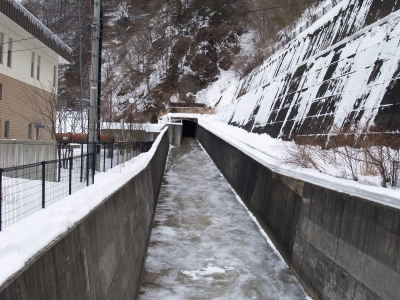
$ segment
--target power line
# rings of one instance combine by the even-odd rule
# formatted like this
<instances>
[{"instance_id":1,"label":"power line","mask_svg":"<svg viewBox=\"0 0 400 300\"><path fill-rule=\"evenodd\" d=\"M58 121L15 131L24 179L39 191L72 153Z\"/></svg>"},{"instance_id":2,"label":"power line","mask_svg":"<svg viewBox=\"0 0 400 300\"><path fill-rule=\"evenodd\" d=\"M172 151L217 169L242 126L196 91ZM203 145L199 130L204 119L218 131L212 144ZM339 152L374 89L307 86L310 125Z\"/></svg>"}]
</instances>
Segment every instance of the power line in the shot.
<instances>
[{"instance_id":1,"label":"power line","mask_svg":"<svg viewBox=\"0 0 400 300\"><path fill-rule=\"evenodd\" d=\"M91 25L86 25L78 27L72 28L66 28L62 30L61 30L56 33L52 31L46 26L46 28L48 28L50 32L45 34L38 35L37 37L33 36L29 38L26 38L17 40L13 40L13 41L10 43L23 41L34 39L38 39L42 37L49 36L54 36L63 42L58 35L61 33L66 33L72 30L76 30L90 26ZM76 7L74 8L68 12L68 14L62 17L64 18L74 12L79 8ZM69 6L63 10L64 12L68 10L73 6L71 5ZM2 45L9 44L10 42L7 41L7 42L0 43L0 45ZM55 23L51 24L54 25L55 25Z\"/></svg>"},{"instance_id":2,"label":"power line","mask_svg":"<svg viewBox=\"0 0 400 300\"><path fill-rule=\"evenodd\" d=\"M36 36L38 37L33 36L28 38L25 38L17 40L12 40L11 43L12 43L18 42L25 41L33 39L38 39L42 37L48 36L48 35L52 36L53 35L57 37L58 39L62 41L56 34L52 32L53 33L49 33ZM59 34L62 33L67 33L72 30L76 30L90 26L91 25L85 25L83 26L77 27L70 29L72 28L65 29L59 32ZM5 45L10 43L11 42L6 42L0 43L0 45Z\"/></svg>"},{"instance_id":3,"label":"power line","mask_svg":"<svg viewBox=\"0 0 400 300\"><path fill-rule=\"evenodd\" d=\"M208 2L201 5L195 5L187 8L189 9L200 8L209 5L216 4L220 4L225 3L232 2L235 0L224 0L226 1L214 2ZM170 11L164 11L155 13L147 14L143 15L145 16L138 17L134 17L133 20L138 20L143 19L150 16L165 14L176 12L175 10L168 10Z\"/></svg>"},{"instance_id":4,"label":"power line","mask_svg":"<svg viewBox=\"0 0 400 300\"><path fill-rule=\"evenodd\" d=\"M280 8L295 6L303 4L305 4L321 2L321 0L315 0L311 1L305 2L291 4L287 5L283 5L275 7L261 9L248 11L244 12L231 14L232 15L237 15L244 14L261 11ZM131 18L134 20L138 20L146 18L150 16L160 15L165 14L176 12L176 10L170 10L166 11L158 12L156 13L146 14L142 16ZM208 2L201 5L196 5L186 8L189 9L200 8L209 5L216 4L220 4L224 3L233 2L233 0L225 0L227 1L213 2Z\"/></svg>"},{"instance_id":5,"label":"power line","mask_svg":"<svg viewBox=\"0 0 400 300\"><path fill-rule=\"evenodd\" d=\"M313 0L311 1L310 1L298 3L286 5L282 5L273 7L259 9L255 10L251 10L244 12L234 13L230 15L241 15L246 14L263 11L279 9L280 8L290 7L305 4L316 3L321 1L319 0ZM128 30L119 34L119 35L124 34L130 33L141 32L154 29L154 27L145 27L145 28L137 30ZM194 24L197 22L191 21L187 22L180 22L173 24L176 25L183 25ZM165 14L165 12L159 12L161 13L156 13L159 14Z\"/></svg>"},{"instance_id":6,"label":"power line","mask_svg":"<svg viewBox=\"0 0 400 300\"><path fill-rule=\"evenodd\" d=\"M303 4L308 4L313 3L320 2L320 0L312 0L314 1L309 1L305 2L297 3L286 5L277 6L273 7L260 9L252 10L244 12L235 13L231 15L238 15L251 13L258 12L262 11L271 10L282 8L295 6Z\"/></svg>"},{"instance_id":7,"label":"power line","mask_svg":"<svg viewBox=\"0 0 400 300\"><path fill-rule=\"evenodd\" d=\"M291 7L300 5L320 2L320 0L313 0L309 1L277 6L272 7L253 10L242 12L234 13L230 15L240 15L258 12L263 11L273 10L287 7ZM118 34L119 35L146 31L153 30L155 27L147 27L137 30L128 30ZM41 37L48 35L55 35L58 39L58 36L54 33L49 33L47 34L40 35L37 37L33 36L29 38L26 38L17 40L13 40L12 43L16 42L25 41L33 39L38 39ZM66 29L60 32L64 33L68 32L72 30L77 30L83 28L87 28L90 24L82 26L73 28L74 29ZM188 22L179 22L173 25L184 25L195 24L198 22L190 21ZM15 52L28 51L36 49L41 49L39 48L32 48L34 49L18 50L13 50L9 52ZM168 13L174 11L169 11L167 12L162 12L151 14L152 15L159 15ZM228 0L227 1L215 2L216 3L220 3L231 2ZM3 45L11 43L9 42L4 42ZM207 4L213 4L211 1ZM8 53L6 51L2 53ZM41 47L44 48L46 47Z\"/></svg>"},{"instance_id":8,"label":"power line","mask_svg":"<svg viewBox=\"0 0 400 300\"><path fill-rule=\"evenodd\" d=\"M4 54L2 53L10 53L21 52L34 50L39 49L49 48L46 46L43 47L39 47L27 49L20 50L16 50L8 51L0 52L0 53Z\"/></svg>"}]
</instances>

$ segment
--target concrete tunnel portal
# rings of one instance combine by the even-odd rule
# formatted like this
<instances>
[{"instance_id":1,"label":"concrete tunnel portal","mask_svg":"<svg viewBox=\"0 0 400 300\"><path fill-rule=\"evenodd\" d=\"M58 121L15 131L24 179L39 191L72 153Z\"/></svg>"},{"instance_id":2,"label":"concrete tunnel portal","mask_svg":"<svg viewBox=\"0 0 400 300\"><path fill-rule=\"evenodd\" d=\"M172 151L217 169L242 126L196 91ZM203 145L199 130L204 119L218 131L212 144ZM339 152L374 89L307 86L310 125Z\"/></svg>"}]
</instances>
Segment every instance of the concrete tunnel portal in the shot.
<instances>
[{"instance_id":1,"label":"concrete tunnel portal","mask_svg":"<svg viewBox=\"0 0 400 300\"><path fill-rule=\"evenodd\" d=\"M198 119L196 118L182 118L172 117L169 122L168 125L169 129L170 129L168 134L170 143L172 145L180 147L182 144L182 139L185 137L191 137L195 138L196 136L197 125Z\"/></svg>"},{"instance_id":2,"label":"concrete tunnel portal","mask_svg":"<svg viewBox=\"0 0 400 300\"><path fill-rule=\"evenodd\" d=\"M197 122L190 120L182 120L183 128L183 137L195 137L197 126Z\"/></svg>"}]
</instances>

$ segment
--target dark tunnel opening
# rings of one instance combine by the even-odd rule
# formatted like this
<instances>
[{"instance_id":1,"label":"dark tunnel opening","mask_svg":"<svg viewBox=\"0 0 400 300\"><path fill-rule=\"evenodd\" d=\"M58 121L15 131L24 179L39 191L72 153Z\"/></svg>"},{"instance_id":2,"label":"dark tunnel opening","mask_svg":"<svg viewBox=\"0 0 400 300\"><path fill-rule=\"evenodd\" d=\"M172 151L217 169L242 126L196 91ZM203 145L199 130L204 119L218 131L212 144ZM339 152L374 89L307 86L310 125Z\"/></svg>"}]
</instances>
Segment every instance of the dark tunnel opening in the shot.
<instances>
[{"instance_id":1,"label":"dark tunnel opening","mask_svg":"<svg viewBox=\"0 0 400 300\"><path fill-rule=\"evenodd\" d=\"M183 137L195 137L197 125L197 123L195 122L190 121L186 120L182 120L183 128Z\"/></svg>"}]
</instances>

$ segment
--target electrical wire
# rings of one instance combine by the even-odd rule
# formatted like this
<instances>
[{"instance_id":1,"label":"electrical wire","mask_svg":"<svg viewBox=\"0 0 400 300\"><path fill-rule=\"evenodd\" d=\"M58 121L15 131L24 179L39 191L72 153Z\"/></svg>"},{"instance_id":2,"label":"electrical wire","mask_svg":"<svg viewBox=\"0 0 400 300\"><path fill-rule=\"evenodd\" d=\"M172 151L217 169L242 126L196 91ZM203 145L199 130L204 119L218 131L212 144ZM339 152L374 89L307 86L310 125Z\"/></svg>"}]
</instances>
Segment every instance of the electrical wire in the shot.
<instances>
[{"instance_id":1,"label":"electrical wire","mask_svg":"<svg viewBox=\"0 0 400 300\"><path fill-rule=\"evenodd\" d=\"M258 12L262 11L273 10L281 8L297 6L300 5L320 2L320 0L313 0L311 1L302 2L298 3L295 3L287 5L283 5L266 8L235 13L230 15L240 15ZM51 33L39 35L38 37L33 36L29 38L26 38L17 40L13 40L12 43L30 40L33 39L38 39L45 36L50 35L55 35L59 39L60 39L55 33L51 32ZM155 29L153 27L147 27L137 30L128 30L118 34L118 35L146 31ZM73 29L69 28L61 31L57 34L70 32L72 30L76 30L86 28L91 25L87 24L82 26L73 28ZM193 20L189 22L179 22L174 24L182 25L197 24ZM174 11L169 11L167 12L161 12L147 15L149 16L152 15L165 14ZM27 49L25 50L11 50L11 52L29 51L33 49ZM221 3L230 2L231 0L216 2L217 3ZM8 44L11 42L3 42L2 45ZM207 4L215 4L210 2ZM7 51L1 53L7 53ZM200 6L205 6L204 4ZM144 18L148 16L142 17Z\"/></svg>"},{"instance_id":2,"label":"electrical wire","mask_svg":"<svg viewBox=\"0 0 400 300\"><path fill-rule=\"evenodd\" d=\"M214 2L210 2L199 5L195 5L187 8L187 9L191 9L200 8L209 5L215 4L219 4L231 2L236 1L234 0L224 0L226 1ZM134 17L133 20L137 20L146 18L149 16L159 15L164 14L173 13L177 11L175 10L171 10L167 11L164 11L155 13L147 14L144 15L140 17Z\"/></svg>"},{"instance_id":3,"label":"electrical wire","mask_svg":"<svg viewBox=\"0 0 400 300\"><path fill-rule=\"evenodd\" d=\"M281 8L290 7L299 5L303 4L307 4L321 2L318 0L311 0L313 1L309 1L298 3L287 5L283 5L266 8L259 9L236 13L230 14L233 15L240 15L258 12L262 11L273 10ZM119 34L119 35L124 34L139 32L150 30L154 29L154 27L145 27L145 28L138 30L128 30ZM184 22L174 23L178 25L183 25L196 24L196 22L192 21L188 22Z\"/></svg>"},{"instance_id":4,"label":"electrical wire","mask_svg":"<svg viewBox=\"0 0 400 300\"><path fill-rule=\"evenodd\" d=\"M42 35L37 35L37 37L33 36L28 38L24 38L16 40L12 40L11 44L12 43L18 42L25 41L33 39L38 39L42 37L49 36L55 36L59 39L61 40L59 36L56 34L52 32L51 33L41 34ZM71 31L89 27L91 26L88 24L82 26L73 28L67 28L63 30L59 31L58 35L59 34L64 33L67 33ZM0 43L0 45L5 45L11 43L9 42L2 42L4 43Z\"/></svg>"},{"instance_id":5,"label":"electrical wire","mask_svg":"<svg viewBox=\"0 0 400 300\"><path fill-rule=\"evenodd\" d=\"M12 53L21 52L35 50L40 49L44 49L49 47L45 46L43 47L38 47L27 49L20 50L16 50L6 51L0 52L1 54L6 53L10 53L8 52Z\"/></svg>"}]
</instances>

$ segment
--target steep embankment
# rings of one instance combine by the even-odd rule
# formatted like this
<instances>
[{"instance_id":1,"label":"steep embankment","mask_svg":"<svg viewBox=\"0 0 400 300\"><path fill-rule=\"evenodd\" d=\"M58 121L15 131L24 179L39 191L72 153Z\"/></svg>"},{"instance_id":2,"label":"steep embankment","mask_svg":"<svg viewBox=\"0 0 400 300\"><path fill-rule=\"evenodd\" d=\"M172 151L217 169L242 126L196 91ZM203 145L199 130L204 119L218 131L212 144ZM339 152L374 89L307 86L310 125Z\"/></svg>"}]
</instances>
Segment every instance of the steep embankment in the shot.
<instances>
[{"instance_id":1,"label":"steep embankment","mask_svg":"<svg viewBox=\"0 0 400 300\"><path fill-rule=\"evenodd\" d=\"M357 122L364 124L369 121L383 124L390 130L400 130L400 125L394 122L387 122L388 118L399 114L400 100L395 95L399 93L400 85L398 76L400 71L399 51L400 13L397 11L400 5L399 1L391 0L382 2L377 0L344 0L289 43L279 52L270 57L235 86L228 89L222 96L218 104L218 112L220 119L232 125L238 126L255 133L266 133L274 137L286 138L300 134L329 132L335 125L341 127Z\"/></svg>"}]
</instances>

